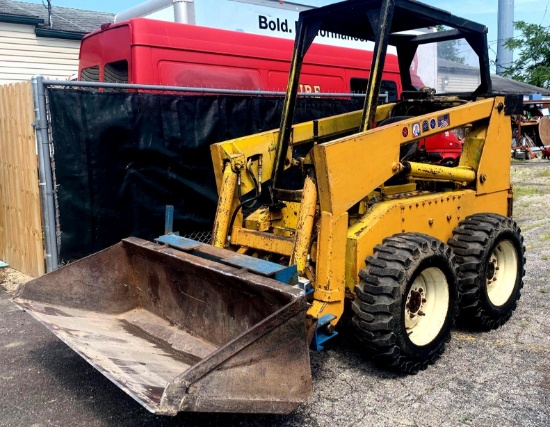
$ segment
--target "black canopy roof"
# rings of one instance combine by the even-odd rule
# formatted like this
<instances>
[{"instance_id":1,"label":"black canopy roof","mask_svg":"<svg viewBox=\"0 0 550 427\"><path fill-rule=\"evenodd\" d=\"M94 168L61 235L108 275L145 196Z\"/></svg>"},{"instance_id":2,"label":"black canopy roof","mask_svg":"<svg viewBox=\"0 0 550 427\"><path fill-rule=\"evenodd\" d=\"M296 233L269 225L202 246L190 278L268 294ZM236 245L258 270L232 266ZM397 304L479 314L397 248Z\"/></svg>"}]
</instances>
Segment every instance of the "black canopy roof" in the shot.
<instances>
[{"instance_id":1,"label":"black canopy roof","mask_svg":"<svg viewBox=\"0 0 550 427\"><path fill-rule=\"evenodd\" d=\"M474 94L478 95L491 93L490 67L487 43L487 26L454 15L449 12L412 0L349 0L316 9L307 10L300 13L299 26L300 33L297 42L297 52L303 57L319 31L327 31L345 36L377 42L384 46L388 44L396 46L404 90L414 90L408 71L419 45L465 38L479 58L479 65L481 84ZM451 28L449 30L417 35L411 34L411 30L440 26Z\"/></svg>"},{"instance_id":2,"label":"black canopy roof","mask_svg":"<svg viewBox=\"0 0 550 427\"><path fill-rule=\"evenodd\" d=\"M374 41L382 0L349 0L344 2L336 3L325 7L301 12L300 16L304 24L311 27L340 34ZM391 34L423 28L442 25L459 30L462 38L467 34L478 33L486 33L487 29L484 25L456 16L446 11L412 0L393 0L394 4L393 17L391 21ZM458 32L455 37L459 37Z\"/></svg>"}]
</instances>

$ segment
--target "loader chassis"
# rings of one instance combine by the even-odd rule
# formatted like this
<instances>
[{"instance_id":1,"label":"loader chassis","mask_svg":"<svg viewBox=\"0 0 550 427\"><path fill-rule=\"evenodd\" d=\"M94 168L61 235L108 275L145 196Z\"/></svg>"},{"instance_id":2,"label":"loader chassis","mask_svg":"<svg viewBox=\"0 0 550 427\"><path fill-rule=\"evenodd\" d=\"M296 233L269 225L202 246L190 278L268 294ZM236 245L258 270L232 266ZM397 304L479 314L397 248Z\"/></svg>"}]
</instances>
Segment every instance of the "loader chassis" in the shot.
<instances>
[{"instance_id":1,"label":"loader chassis","mask_svg":"<svg viewBox=\"0 0 550 427\"><path fill-rule=\"evenodd\" d=\"M511 193L507 144L511 137L510 116L518 102L517 97L492 95L487 51L486 28L413 1L350 1L311 11L301 16L280 129L213 145L211 149L220 197L213 238L213 245L296 266L298 275L312 284L307 313L311 323L328 323L329 334L342 318L347 299L352 301L356 333L370 353L383 363L413 374L433 362L442 351L450 333L463 284L460 275L465 257L459 255L465 242L455 233L463 233L458 224L477 214L495 214L504 219L511 211ZM292 126L299 74L305 54L318 30L333 31L375 41L374 57L363 111ZM405 92L398 103L377 106L378 92L388 43L396 46L404 88L413 89L408 70L419 44L464 38L479 56L480 84L474 93L450 96L435 96L432 90ZM415 162L408 154L419 140L459 128L467 134L457 168ZM510 248L508 271L514 270L503 298L505 316L514 308L522 283L524 250L519 232L513 232L510 242L496 246ZM239 198L239 194L261 194L262 184L270 199L255 212L242 214L246 197ZM300 169L304 177L302 190L285 187L285 173L290 169ZM404 35L401 31L441 24L449 26L451 30L417 36ZM384 285L394 273L409 278L403 283L397 279L389 285ZM311 149L303 158L293 153L307 144ZM496 265L495 257L482 257L491 269ZM393 257L407 258L403 265L395 264ZM486 320L477 326L499 323L498 319ZM455 241L455 254L446 244ZM433 336L426 343L417 336ZM441 309L433 300L444 301ZM417 269L408 269L420 259ZM486 293L481 285L475 292ZM447 289L441 298L440 286ZM416 280L426 282L425 286L418 285Z\"/></svg>"},{"instance_id":2,"label":"loader chassis","mask_svg":"<svg viewBox=\"0 0 550 427\"><path fill-rule=\"evenodd\" d=\"M169 233L157 239L157 244L133 238L25 284L18 292L17 302L151 412L173 415L179 411L257 412L290 412L311 395L308 343L319 349L336 334L336 325L350 325L368 356L391 368L412 374L424 369L441 355L458 314L474 327L486 329L500 327L511 315L520 296L525 260L521 230L510 217L512 209L509 144L511 137L510 116L521 103L519 97L492 94L485 27L410 0L350 0L301 13L280 129L214 144L211 151L219 196L211 246ZM301 65L310 43L320 29L376 42L364 110L299 124L292 124ZM464 38L479 56L480 84L474 93L441 97L413 87L408 71L418 46L424 43ZM413 161L418 140L457 129L466 134L462 155L456 168ZM405 93L398 103L376 105L388 43L396 46ZM451 30L416 36L402 31L446 24ZM351 306L352 322L341 322L346 308Z\"/></svg>"},{"instance_id":3,"label":"loader chassis","mask_svg":"<svg viewBox=\"0 0 550 427\"><path fill-rule=\"evenodd\" d=\"M311 279L314 284L313 300L307 314L316 320L330 314L334 326L343 315L346 287L352 295L361 270L365 268L365 260L385 238L397 233L419 232L446 242L453 236L453 230L461 220L475 213L490 212L507 215L510 201L509 168L502 167L510 162L501 142L510 137L509 118L501 107L506 101L504 97L489 98L447 109L315 145L303 167L315 170L315 186L310 177L306 178L301 205L293 202L276 212L265 207L245 218L239 213L231 229L217 226L221 222L229 224L228 218L238 205L235 187L239 173L243 194L255 190L247 172L238 168L250 159L262 158L262 176L270 176L278 130L217 144L211 147L220 194L220 202L213 239L215 245L239 247L251 253L284 255L298 266L298 273ZM459 166L454 168L425 164L407 164L411 169L407 176L413 180L452 183L453 191L420 191L415 183L379 188L404 167L399 161L399 147L414 140L412 129L415 124L443 115L456 127L473 124L465 143ZM292 147L346 131L359 125L357 113L352 113L294 126ZM389 107L385 105L378 110L377 121L382 120ZM315 218L318 236L315 242L310 242ZM304 252L303 235L315 252ZM383 144L384 159L374 155ZM252 160L253 173L258 173L257 167ZM435 134L442 129L435 129L425 134ZM365 213L357 214L363 204ZM379 200L368 207L370 200ZM311 221L305 228L305 218Z\"/></svg>"}]
</instances>

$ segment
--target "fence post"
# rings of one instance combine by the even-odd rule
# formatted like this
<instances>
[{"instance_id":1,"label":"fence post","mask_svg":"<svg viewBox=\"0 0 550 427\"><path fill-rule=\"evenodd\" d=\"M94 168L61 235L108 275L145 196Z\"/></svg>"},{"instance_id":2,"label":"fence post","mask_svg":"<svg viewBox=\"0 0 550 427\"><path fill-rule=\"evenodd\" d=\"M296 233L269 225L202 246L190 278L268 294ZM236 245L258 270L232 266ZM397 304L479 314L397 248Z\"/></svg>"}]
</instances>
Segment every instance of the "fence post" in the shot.
<instances>
[{"instance_id":1,"label":"fence post","mask_svg":"<svg viewBox=\"0 0 550 427\"><path fill-rule=\"evenodd\" d=\"M53 183L48 132L47 111L45 93L44 76L34 76L32 79L35 120L34 124L36 132L38 157L39 161L39 182L41 198L45 247L46 271L50 272L58 268L58 253L56 233L55 208L55 204Z\"/></svg>"}]
</instances>

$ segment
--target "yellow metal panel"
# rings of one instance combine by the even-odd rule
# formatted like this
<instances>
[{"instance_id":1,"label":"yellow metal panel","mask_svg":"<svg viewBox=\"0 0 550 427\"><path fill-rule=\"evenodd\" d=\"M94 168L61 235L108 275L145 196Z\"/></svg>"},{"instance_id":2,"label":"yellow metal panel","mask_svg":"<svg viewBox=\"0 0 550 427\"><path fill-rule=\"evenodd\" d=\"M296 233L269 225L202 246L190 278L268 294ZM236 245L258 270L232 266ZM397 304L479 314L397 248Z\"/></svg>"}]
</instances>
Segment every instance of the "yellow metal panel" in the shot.
<instances>
[{"instance_id":1,"label":"yellow metal panel","mask_svg":"<svg viewBox=\"0 0 550 427\"><path fill-rule=\"evenodd\" d=\"M317 278L315 288L327 290L331 290L339 288L340 282L343 286L344 280L344 261L345 255L346 237L348 225L348 217L347 213L337 217L327 212L322 212L320 220L320 228L317 249L317 257L316 261L317 269Z\"/></svg>"},{"instance_id":2,"label":"yellow metal panel","mask_svg":"<svg viewBox=\"0 0 550 427\"><path fill-rule=\"evenodd\" d=\"M475 102L398 122L323 144L314 147L314 160L316 168L321 209L338 215L346 211L374 189L393 175L392 165L399 160L399 148L402 144L432 135L488 117L492 113L493 100L489 99ZM416 135L412 132L425 121L431 122L433 120L442 125ZM383 162L378 156L383 146Z\"/></svg>"},{"instance_id":3,"label":"yellow metal panel","mask_svg":"<svg viewBox=\"0 0 550 427\"><path fill-rule=\"evenodd\" d=\"M474 190L464 190L455 192L416 196L411 198L378 203L358 222L349 228L347 246L349 259L346 265L346 286L353 289L358 279L358 273L360 269L365 268L365 258L373 253L374 246L381 243L384 238L402 232L419 232L433 236L445 242L452 236L452 231L460 221L475 213L494 213L506 215L507 211L507 191L477 196Z\"/></svg>"},{"instance_id":4,"label":"yellow metal panel","mask_svg":"<svg viewBox=\"0 0 550 427\"><path fill-rule=\"evenodd\" d=\"M362 110L343 114L321 119L318 120L318 137L325 137L351 131L358 131L361 123ZM297 145L314 139L314 130L313 121L293 125L293 139L292 144ZM386 119L395 103L381 105L377 107L376 116L375 120L380 121Z\"/></svg>"},{"instance_id":5,"label":"yellow metal panel","mask_svg":"<svg viewBox=\"0 0 550 427\"><path fill-rule=\"evenodd\" d=\"M459 167L467 167L477 171L478 169L485 142L487 128L480 123L480 126L475 128L470 131L463 147L463 148L459 163Z\"/></svg>"},{"instance_id":6,"label":"yellow metal panel","mask_svg":"<svg viewBox=\"0 0 550 427\"><path fill-rule=\"evenodd\" d=\"M234 208L235 198L235 192L237 181L237 174L233 172L229 164L225 168L223 175L223 181L222 190L218 201L212 236L212 245L221 248L225 247L229 230L229 223Z\"/></svg>"},{"instance_id":7,"label":"yellow metal panel","mask_svg":"<svg viewBox=\"0 0 550 427\"><path fill-rule=\"evenodd\" d=\"M467 216L477 213L494 213L502 215L507 217L508 211L508 200L509 194L508 190L503 190L505 191L486 194L477 194L476 198L476 202L474 208L463 215L463 219Z\"/></svg>"},{"instance_id":8,"label":"yellow metal panel","mask_svg":"<svg viewBox=\"0 0 550 427\"><path fill-rule=\"evenodd\" d=\"M299 211L300 211L300 202L285 201L285 207L281 211L281 219L278 221L274 221L273 224L274 227L284 227L295 230L297 227Z\"/></svg>"},{"instance_id":9,"label":"yellow metal panel","mask_svg":"<svg viewBox=\"0 0 550 427\"><path fill-rule=\"evenodd\" d=\"M251 248L287 256L291 256L294 248L294 239L253 230L249 230L238 227L234 227L231 238L231 245L245 246Z\"/></svg>"},{"instance_id":10,"label":"yellow metal panel","mask_svg":"<svg viewBox=\"0 0 550 427\"><path fill-rule=\"evenodd\" d=\"M384 104L377 107L375 118L375 122L379 122L388 118L391 111L395 105L395 103L387 103L389 104Z\"/></svg>"},{"instance_id":11,"label":"yellow metal panel","mask_svg":"<svg viewBox=\"0 0 550 427\"><path fill-rule=\"evenodd\" d=\"M223 175L224 162L229 161L236 156L243 156L244 161L253 156L261 155L263 164L262 177L263 182L270 179L274 163L276 150L278 132L271 131L261 133L211 145L211 153L218 191L220 193L222 183L220 179ZM254 182L244 168L241 172L242 185L241 189L242 195L255 190ZM253 169L257 171L257 166Z\"/></svg>"},{"instance_id":12,"label":"yellow metal panel","mask_svg":"<svg viewBox=\"0 0 550 427\"><path fill-rule=\"evenodd\" d=\"M504 110L498 111L499 105L503 105L504 101L504 97L496 97L494 111L487 130L487 136L483 150L483 154L479 163L477 192L480 194L491 193L496 191L507 190L510 186L510 164L511 160L510 151L510 146L512 138L511 117L504 114Z\"/></svg>"},{"instance_id":13,"label":"yellow metal panel","mask_svg":"<svg viewBox=\"0 0 550 427\"><path fill-rule=\"evenodd\" d=\"M298 273L303 276L306 268L315 217L317 198L317 193L316 184L314 180L308 176L306 176L296 231L295 246L290 262L291 265L296 264Z\"/></svg>"},{"instance_id":14,"label":"yellow metal panel","mask_svg":"<svg viewBox=\"0 0 550 427\"><path fill-rule=\"evenodd\" d=\"M392 201L375 204L362 219L349 228L348 233L346 265L346 286L352 290L358 282L358 273L361 268L365 268L365 259L368 255L372 255L374 246L381 243L384 238L403 231L401 224L400 210L398 204L399 202Z\"/></svg>"},{"instance_id":15,"label":"yellow metal panel","mask_svg":"<svg viewBox=\"0 0 550 427\"><path fill-rule=\"evenodd\" d=\"M320 227L316 264L316 281L314 284L314 298L317 302L308 309L308 314L316 318L326 314L333 314L337 318L331 323L335 324L343 313L345 292L345 269L346 247L346 235L348 227L348 216L346 212L338 217L336 217L327 212L321 212Z\"/></svg>"},{"instance_id":16,"label":"yellow metal panel","mask_svg":"<svg viewBox=\"0 0 550 427\"><path fill-rule=\"evenodd\" d=\"M384 129L381 133L378 128L366 133L341 139L335 142L314 146L314 160L318 185L321 210L337 215L345 212L378 186L384 182L393 175L392 163L399 161L399 141L396 134ZM384 146L384 161L380 161L378 154L383 138L388 140ZM396 133L400 130L395 128Z\"/></svg>"},{"instance_id":17,"label":"yellow metal panel","mask_svg":"<svg viewBox=\"0 0 550 427\"><path fill-rule=\"evenodd\" d=\"M348 131L352 129L358 129L361 121L361 111L354 111L356 112L347 113L318 120L318 137L320 136L324 137ZM292 144L297 145L314 139L314 126L312 121L293 125L293 133Z\"/></svg>"},{"instance_id":18,"label":"yellow metal panel","mask_svg":"<svg viewBox=\"0 0 550 427\"><path fill-rule=\"evenodd\" d=\"M271 227L271 219L272 215L268 207L261 207L245 218L245 228L252 230L261 231L268 231Z\"/></svg>"},{"instance_id":19,"label":"yellow metal panel","mask_svg":"<svg viewBox=\"0 0 550 427\"><path fill-rule=\"evenodd\" d=\"M222 146L218 144L214 144L210 146L210 150L213 166L216 181L217 191L219 195L222 187L223 176L224 170L224 162L225 154Z\"/></svg>"}]
</instances>

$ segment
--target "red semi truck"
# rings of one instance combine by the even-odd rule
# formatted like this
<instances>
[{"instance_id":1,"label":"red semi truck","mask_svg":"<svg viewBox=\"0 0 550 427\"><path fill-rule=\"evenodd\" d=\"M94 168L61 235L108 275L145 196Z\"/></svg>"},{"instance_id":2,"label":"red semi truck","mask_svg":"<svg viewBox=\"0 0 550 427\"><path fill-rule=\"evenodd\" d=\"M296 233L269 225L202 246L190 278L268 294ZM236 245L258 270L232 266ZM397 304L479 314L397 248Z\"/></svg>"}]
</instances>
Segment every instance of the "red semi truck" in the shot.
<instances>
[{"instance_id":1,"label":"red semi truck","mask_svg":"<svg viewBox=\"0 0 550 427\"><path fill-rule=\"evenodd\" d=\"M293 45L292 40L198 26L139 18L123 22L103 25L101 29L85 36L81 45L79 63L79 80L117 83L263 91L286 91ZM300 81L300 91L311 93L364 93L369 79L372 51L318 44L314 44L305 58ZM380 92L383 102L396 102L403 90L396 55L387 55ZM418 145L425 145L425 151L443 154L440 159L435 161L456 162L461 152L462 144L451 132L447 138L430 138ZM412 84L421 88L423 84L418 76L412 75ZM441 151L444 145L445 153Z\"/></svg>"}]
</instances>

